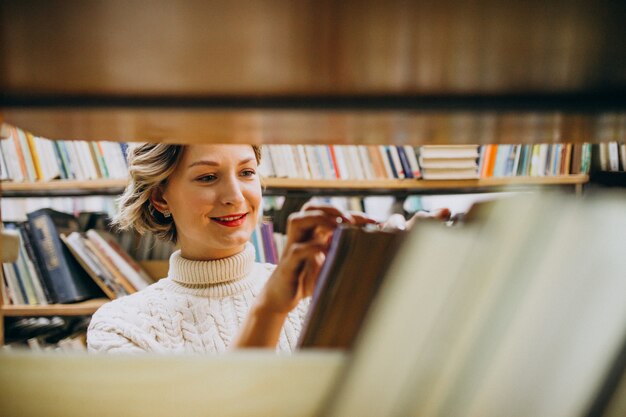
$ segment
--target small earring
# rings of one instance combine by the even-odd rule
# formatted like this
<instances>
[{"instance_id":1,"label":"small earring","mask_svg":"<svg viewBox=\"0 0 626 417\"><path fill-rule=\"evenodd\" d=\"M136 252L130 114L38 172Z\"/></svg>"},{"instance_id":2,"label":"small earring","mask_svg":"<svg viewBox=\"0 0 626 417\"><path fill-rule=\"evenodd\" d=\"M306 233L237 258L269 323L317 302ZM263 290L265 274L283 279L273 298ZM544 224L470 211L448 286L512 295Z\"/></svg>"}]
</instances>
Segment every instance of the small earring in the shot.
<instances>
[{"instance_id":1,"label":"small earring","mask_svg":"<svg viewBox=\"0 0 626 417\"><path fill-rule=\"evenodd\" d=\"M168 210L163 210L162 213L165 218L170 218L171 216L171 212Z\"/></svg>"}]
</instances>

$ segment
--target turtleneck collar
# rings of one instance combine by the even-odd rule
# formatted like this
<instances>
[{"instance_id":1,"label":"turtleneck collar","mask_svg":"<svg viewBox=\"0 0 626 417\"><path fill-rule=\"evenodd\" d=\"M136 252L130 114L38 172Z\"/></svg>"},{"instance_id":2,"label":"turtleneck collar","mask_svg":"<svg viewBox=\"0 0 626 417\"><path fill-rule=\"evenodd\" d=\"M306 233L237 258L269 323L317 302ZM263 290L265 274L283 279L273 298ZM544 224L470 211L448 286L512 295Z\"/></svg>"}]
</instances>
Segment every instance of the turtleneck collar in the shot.
<instances>
[{"instance_id":1,"label":"turtleneck collar","mask_svg":"<svg viewBox=\"0 0 626 417\"><path fill-rule=\"evenodd\" d=\"M225 258L207 261L196 261L183 258L179 250L173 253L170 258L168 278L180 285L197 288L215 286L221 286L243 280L249 275L254 265L255 257L255 253L254 246L248 242L245 246L243 251L235 255Z\"/></svg>"}]
</instances>

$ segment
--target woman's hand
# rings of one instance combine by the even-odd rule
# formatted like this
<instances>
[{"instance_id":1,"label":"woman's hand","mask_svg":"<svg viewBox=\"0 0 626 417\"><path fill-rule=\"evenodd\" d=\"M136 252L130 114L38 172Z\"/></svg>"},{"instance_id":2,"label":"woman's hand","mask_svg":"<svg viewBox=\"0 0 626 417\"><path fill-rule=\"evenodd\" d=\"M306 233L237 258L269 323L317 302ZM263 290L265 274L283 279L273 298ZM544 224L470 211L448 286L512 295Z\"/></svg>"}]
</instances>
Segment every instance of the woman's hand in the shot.
<instances>
[{"instance_id":1,"label":"woman's hand","mask_svg":"<svg viewBox=\"0 0 626 417\"><path fill-rule=\"evenodd\" d=\"M283 325L288 313L295 308L302 299L312 294L329 246L332 233L341 223L358 224L377 223L362 213L347 213L331 205L307 204L300 211L289 216L287 227L287 241L279 263L255 302L233 346L238 347L272 347L276 345Z\"/></svg>"},{"instance_id":2,"label":"woman's hand","mask_svg":"<svg viewBox=\"0 0 626 417\"><path fill-rule=\"evenodd\" d=\"M266 285L259 301L269 311L285 315L294 308L304 298L312 294L329 246L332 233L340 224L345 223L360 225L377 222L362 213L346 212L332 205L306 204L300 211L289 216L287 227L287 242L279 264Z\"/></svg>"},{"instance_id":3,"label":"woman's hand","mask_svg":"<svg viewBox=\"0 0 626 417\"><path fill-rule=\"evenodd\" d=\"M416 212L407 222L402 214L392 214L382 227L384 229L398 229L402 230L411 229L416 222L426 220L437 220L443 222L450 220L451 213L449 209L445 208L442 208L431 211L433 212L420 211Z\"/></svg>"}]
</instances>

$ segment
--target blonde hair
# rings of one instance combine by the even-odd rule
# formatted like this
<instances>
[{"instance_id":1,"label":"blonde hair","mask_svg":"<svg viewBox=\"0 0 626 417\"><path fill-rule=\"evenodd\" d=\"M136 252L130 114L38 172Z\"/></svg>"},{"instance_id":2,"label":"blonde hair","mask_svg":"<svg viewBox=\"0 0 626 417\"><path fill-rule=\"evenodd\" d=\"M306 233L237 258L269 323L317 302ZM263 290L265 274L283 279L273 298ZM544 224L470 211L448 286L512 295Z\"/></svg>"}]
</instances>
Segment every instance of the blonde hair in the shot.
<instances>
[{"instance_id":1,"label":"blonde hair","mask_svg":"<svg viewBox=\"0 0 626 417\"><path fill-rule=\"evenodd\" d=\"M168 179L178 166L186 145L176 145L156 143L129 144L127 157L129 172L129 181L124 192L118 199L119 211L113 220L113 225L121 230L135 229L141 234L148 232L161 239L176 242L177 236L176 228L172 217L166 217L153 206L150 199L153 191L166 184ZM257 162L261 162L261 146L252 145Z\"/></svg>"}]
</instances>

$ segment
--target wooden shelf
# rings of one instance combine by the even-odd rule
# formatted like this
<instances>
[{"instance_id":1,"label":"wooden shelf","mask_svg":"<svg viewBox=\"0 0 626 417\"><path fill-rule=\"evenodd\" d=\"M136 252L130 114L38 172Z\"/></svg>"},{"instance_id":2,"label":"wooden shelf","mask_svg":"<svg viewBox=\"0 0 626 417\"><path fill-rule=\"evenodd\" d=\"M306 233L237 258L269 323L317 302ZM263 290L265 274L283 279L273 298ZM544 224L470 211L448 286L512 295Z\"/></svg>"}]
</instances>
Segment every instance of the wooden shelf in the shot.
<instances>
[{"instance_id":1,"label":"wooden shelf","mask_svg":"<svg viewBox=\"0 0 626 417\"><path fill-rule=\"evenodd\" d=\"M10 182L4 181L0 182L0 197L51 197L101 195L118 195L122 193L127 183L127 179L100 179L96 180L60 180L29 182Z\"/></svg>"},{"instance_id":2,"label":"wooden shelf","mask_svg":"<svg viewBox=\"0 0 626 417\"><path fill-rule=\"evenodd\" d=\"M555 185L583 185L589 181L589 176L584 174L577 175L536 177L505 177L463 180L416 180L412 179L354 180L309 180L285 178L265 178L266 194L279 194L283 192L317 190L323 192L357 192L361 191L382 192L414 192L474 189L479 190L486 190L490 188L546 186ZM99 180L83 181L57 180L46 182L23 183L1 182L2 197L21 197L41 195L47 195L117 194L121 193L127 181L122 179L116 180Z\"/></svg>"},{"instance_id":3,"label":"wooden shelf","mask_svg":"<svg viewBox=\"0 0 626 417\"><path fill-rule=\"evenodd\" d=\"M625 34L621 2L602 0L591 2L554 2L530 1L514 7L507 2L446 0L435 3L388 0L383 7L377 2L309 2L285 0L264 0L257 2L201 2L154 0L149 11L139 3L80 2L61 8L57 2L1 2L3 75L0 79L0 112L7 122L47 138L192 143L441 143L514 143L601 140L595 133L600 112L623 112L626 107L626 80L623 76ZM605 126L608 133L620 127L618 123ZM89 30L85 30L85 16L99 16L89 20Z\"/></svg>"},{"instance_id":4,"label":"wooden shelf","mask_svg":"<svg viewBox=\"0 0 626 417\"><path fill-rule=\"evenodd\" d=\"M54 315L71 316L88 315L92 314L100 307L111 300L103 298L99 298L73 304L62 304L40 305L33 306L31 305L4 305L0 306L0 316L12 316L16 317L31 316L56 316Z\"/></svg>"},{"instance_id":5,"label":"wooden shelf","mask_svg":"<svg viewBox=\"0 0 626 417\"><path fill-rule=\"evenodd\" d=\"M360 190L380 189L397 190L423 190L446 189L475 188L482 188L527 185L531 186L538 185L574 185L587 183L589 179L588 175L575 175L544 177L507 177L461 180L417 180L413 179L371 180L306 180L282 178L273 178L266 180L267 188L294 189L337 189Z\"/></svg>"}]
</instances>

